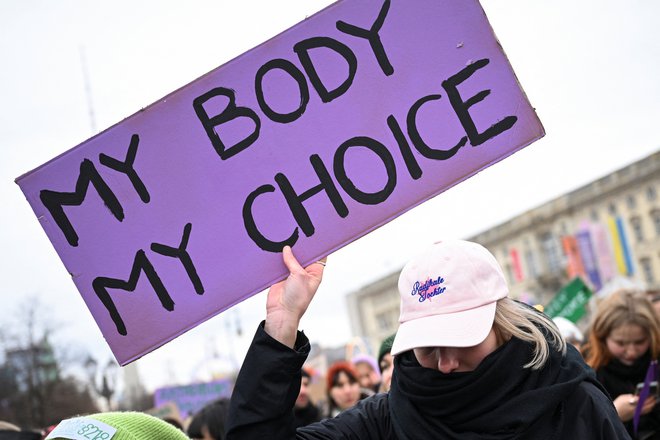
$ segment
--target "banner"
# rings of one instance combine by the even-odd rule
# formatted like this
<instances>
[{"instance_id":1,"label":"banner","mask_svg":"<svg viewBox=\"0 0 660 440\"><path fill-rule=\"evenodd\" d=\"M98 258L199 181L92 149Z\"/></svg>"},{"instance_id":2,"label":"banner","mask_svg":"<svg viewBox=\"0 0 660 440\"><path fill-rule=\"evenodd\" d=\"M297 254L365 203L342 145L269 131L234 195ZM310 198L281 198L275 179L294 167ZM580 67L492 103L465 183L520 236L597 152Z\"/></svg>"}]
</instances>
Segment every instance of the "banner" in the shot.
<instances>
[{"instance_id":1,"label":"banner","mask_svg":"<svg viewBox=\"0 0 660 440\"><path fill-rule=\"evenodd\" d=\"M596 291L602 287L602 283L599 272L592 244L590 231L586 229L578 232L575 237L576 237L577 244L584 269L589 280Z\"/></svg>"},{"instance_id":2,"label":"banner","mask_svg":"<svg viewBox=\"0 0 660 440\"><path fill-rule=\"evenodd\" d=\"M173 420L183 424L183 419L177 405L174 401L168 401L168 402L156 407L144 411L145 413L164 420Z\"/></svg>"},{"instance_id":3,"label":"banner","mask_svg":"<svg viewBox=\"0 0 660 440\"><path fill-rule=\"evenodd\" d=\"M522 90L477 0L343 0L196 80L16 180L121 365L127 364L220 312L269 287L287 275L279 253L289 244L303 265L316 261L544 136L543 127Z\"/></svg>"},{"instance_id":4,"label":"banner","mask_svg":"<svg viewBox=\"0 0 660 440\"><path fill-rule=\"evenodd\" d=\"M626 274L630 276L634 274L634 269L632 261L631 251L628 242L627 235L625 231L623 221L621 217L617 215L616 221L616 225L623 255L626 269Z\"/></svg>"},{"instance_id":5,"label":"banner","mask_svg":"<svg viewBox=\"0 0 660 440\"><path fill-rule=\"evenodd\" d=\"M522 266L520 259L520 256L516 248L510 248L510 254L513 266L514 274L516 282L521 282L524 278Z\"/></svg>"},{"instance_id":6,"label":"banner","mask_svg":"<svg viewBox=\"0 0 660 440\"><path fill-rule=\"evenodd\" d=\"M632 261L626 235L621 217L617 216L616 218L612 217L608 217L608 227L611 235L616 265L619 273L623 275L633 275L633 270Z\"/></svg>"},{"instance_id":7,"label":"banner","mask_svg":"<svg viewBox=\"0 0 660 440\"><path fill-rule=\"evenodd\" d=\"M582 260L575 236L564 236L562 239L562 244L567 260L567 272L568 278L572 278L585 275L584 268L582 262Z\"/></svg>"},{"instance_id":8,"label":"banner","mask_svg":"<svg viewBox=\"0 0 660 440\"><path fill-rule=\"evenodd\" d=\"M590 223L589 228L593 242L594 250L598 268L601 276L601 280L603 284L614 278L616 272L616 268L612 249L605 226L599 223Z\"/></svg>"},{"instance_id":9,"label":"banner","mask_svg":"<svg viewBox=\"0 0 660 440\"><path fill-rule=\"evenodd\" d=\"M232 386L230 380L226 379L205 383L201 383L182 386L166 387L157 389L154 394L154 406L157 408L167 407L169 403L173 403L177 409L182 420L184 420L195 413L207 404L220 398L228 398L231 396Z\"/></svg>"},{"instance_id":10,"label":"banner","mask_svg":"<svg viewBox=\"0 0 660 440\"><path fill-rule=\"evenodd\" d=\"M561 316L575 323L587 313L585 307L593 293L586 285L580 277L575 278L561 289L544 309L544 312L551 318Z\"/></svg>"}]
</instances>

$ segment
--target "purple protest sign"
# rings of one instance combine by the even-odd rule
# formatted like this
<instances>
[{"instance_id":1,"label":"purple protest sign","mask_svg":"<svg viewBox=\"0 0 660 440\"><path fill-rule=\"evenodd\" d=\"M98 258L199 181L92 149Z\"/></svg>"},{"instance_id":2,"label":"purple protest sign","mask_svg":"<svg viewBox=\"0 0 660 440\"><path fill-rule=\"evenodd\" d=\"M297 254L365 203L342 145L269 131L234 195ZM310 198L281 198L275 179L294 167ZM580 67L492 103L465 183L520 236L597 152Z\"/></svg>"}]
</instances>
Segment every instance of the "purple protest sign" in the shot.
<instances>
[{"instance_id":1,"label":"purple protest sign","mask_svg":"<svg viewBox=\"0 0 660 440\"><path fill-rule=\"evenodd\" d=\"M290 244L303 265L321 258L544 136L543 128L518 82L477 0L385 0L343 0L200 78L16 180L75 283L120 364L126 364L283 278L286 273L278 251Z\"/></svg>"},{"instance_id":2,"label":"purple protest sign","mask_svg":"<svg viewBox=\"0 0 660 440\"><path fill-rule=\"evenodd\" d=\"M156 408L165 406L168 403L174 403L180 414L183 419L193 415L211 401L221 398L229 398L231 395L232 387L229 379L223 379L210 382L178 386L158 388L154 393L154 405Z\"/></svg>"}]
</instances>

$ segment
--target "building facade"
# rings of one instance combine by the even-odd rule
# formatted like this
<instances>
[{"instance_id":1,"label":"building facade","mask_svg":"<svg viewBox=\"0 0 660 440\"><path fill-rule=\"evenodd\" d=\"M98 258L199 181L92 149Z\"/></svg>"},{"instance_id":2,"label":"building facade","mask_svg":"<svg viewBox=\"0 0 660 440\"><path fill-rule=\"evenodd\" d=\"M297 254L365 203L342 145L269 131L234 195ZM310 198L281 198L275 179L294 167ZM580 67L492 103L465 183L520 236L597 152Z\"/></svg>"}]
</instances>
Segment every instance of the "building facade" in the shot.
<instances>
[{"instance_id":1,"label":"building facade","mask_svg":"<svg viewBox=\"0 0 660 440\"><path fill-rule=\"evenodd\" d=\"M511 290L510 296L531 304L548 304L560 289L576 276L580 276L595 293L620 279L630 280L651 290L660 289L660 150L649 156L481 233L467 239L485 246L494 254L504 271ZM397 287L398 271L346 296L353 333L368 339L375 350L383 339L394 332L398 326L399 302Z\"/></svg>"}]
</instances>

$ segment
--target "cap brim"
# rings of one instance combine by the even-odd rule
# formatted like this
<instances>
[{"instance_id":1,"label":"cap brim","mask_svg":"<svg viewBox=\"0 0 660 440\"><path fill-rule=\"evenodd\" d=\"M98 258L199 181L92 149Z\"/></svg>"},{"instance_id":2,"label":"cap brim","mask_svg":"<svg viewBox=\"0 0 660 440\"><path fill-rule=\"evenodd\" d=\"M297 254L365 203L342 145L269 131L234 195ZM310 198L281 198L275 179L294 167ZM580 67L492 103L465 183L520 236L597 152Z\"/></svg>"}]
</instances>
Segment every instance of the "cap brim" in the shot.
<instances>
[{"instance_id":1,"label":"cap brim","mask_svg":"<svg viewBox=\"0 0 660 440\"><path fill-rule=\"evenodd\" d=\"M477 345L484 341L491 329L494 319L497 301L469 310L459 312L429 316L411 320L401 323L392 346L391 354L395 355L419 347L469 347Z\"/></svg>"}]
</instances>

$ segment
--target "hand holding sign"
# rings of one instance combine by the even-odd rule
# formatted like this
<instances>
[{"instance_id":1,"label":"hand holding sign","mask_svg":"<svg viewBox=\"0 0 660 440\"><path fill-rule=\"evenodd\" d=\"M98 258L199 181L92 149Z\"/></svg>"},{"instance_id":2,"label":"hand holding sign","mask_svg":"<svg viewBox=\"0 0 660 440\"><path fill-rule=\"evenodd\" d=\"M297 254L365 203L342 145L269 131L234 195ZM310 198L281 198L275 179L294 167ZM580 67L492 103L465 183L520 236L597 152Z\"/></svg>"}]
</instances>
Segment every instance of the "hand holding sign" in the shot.
<instances>
[{"instance_id":1,"label":"hand holding sign","mask_svg":"<svg viewBox=\"0 0 660 440\"><path fill-rule=\"evenodd\" d=\"M290 273L286 279L275 284L269 289L267 300L267 315L264 328L267 333L283 344L293 348L295 343L296 335L300 320L311 302L321 282L325 265L325 259L315 262L304 268L299 264L290 247L286 246L283 250L283 260Z\"/></svg>"}]
</instances>

